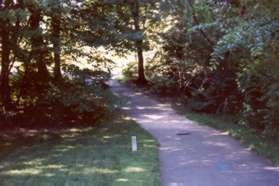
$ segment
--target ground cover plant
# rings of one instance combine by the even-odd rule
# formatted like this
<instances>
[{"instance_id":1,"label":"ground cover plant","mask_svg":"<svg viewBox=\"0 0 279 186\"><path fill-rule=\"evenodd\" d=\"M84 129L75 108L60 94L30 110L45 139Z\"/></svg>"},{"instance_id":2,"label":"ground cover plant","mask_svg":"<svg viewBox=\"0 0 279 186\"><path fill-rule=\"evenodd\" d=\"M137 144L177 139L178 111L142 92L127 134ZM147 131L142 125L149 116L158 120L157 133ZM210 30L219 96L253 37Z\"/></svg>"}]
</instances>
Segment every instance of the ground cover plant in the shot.
<instances>
[{"instance_id":1,"label":"ground cover plant","mask_svg":"<svg viewBox=\"0 0 279 186\"><path fill-rule=\"evenodd\" d=\"M100 123L98 127L79 127L56 130L29 130L23 129L20 131L1 132L0 163L0 185L7 185L82 185L159 185L159 169L157 143L148 133L141 128L133 121L118 113L118 115ZM131 135L136 135L139 141L138 148L138 152L131 152Z\"/></svg>"}]
</instances>

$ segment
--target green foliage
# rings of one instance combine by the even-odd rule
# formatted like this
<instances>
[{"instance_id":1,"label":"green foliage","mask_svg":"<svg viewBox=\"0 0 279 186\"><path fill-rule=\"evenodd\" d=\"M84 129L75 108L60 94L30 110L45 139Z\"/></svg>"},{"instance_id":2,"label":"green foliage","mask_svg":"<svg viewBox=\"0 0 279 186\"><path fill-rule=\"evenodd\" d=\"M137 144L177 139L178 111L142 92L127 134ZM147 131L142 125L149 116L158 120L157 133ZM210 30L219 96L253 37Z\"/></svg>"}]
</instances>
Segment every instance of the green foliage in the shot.
<instances>
[{"instance_id":1,"label":"green foliage","mask_svg":"<svg viewBox=\"0 0 279 186\"><path fill-rule=\"evenodd\" d=\"M279 109L278 100L278 87L277 83L279 75L278 71L275 67L278 65L274 64L269 64L259 61L254 64L247 67L240 80L240 87L242 92L245 96L244 101L244 115L250 124L256 126L264 131L264 134L270 134L275 135L278 131L278 107Z\"/></svg>"},{"instance_id":2,"label":"green foliage","mask_svg":"<svg viewBox=\"0 0 279 186\"><path fill-rule=\"evenodd\" d=\"M63 122L71 120L73 122L82 121L86 123L92 123L102 116L106 111L104 102L100 98L93 94L92 87L88 87L73 83L66 84L61 87L51 85L45 97L44 102L49 104L51 111L53 111L52 116L50 119L56 121L60 120Z\"/></svg>"},{"instance_id":3,"label":"green foliage","mask_svg":"<svg viewBox=\"0 0 279 186\"><path fill-rule=\"evenodd\" d=\"M137 69L138 71L137 66L137 62L130 62L122 71L123 75L129 79L129 80L131 79L135 79L137 75Z\"/></svg>"},{"instance_id":4,"label":"green foliage","mask_svg":"<svg viewBox=\"0 0 279 186\"><path fill-rule=\"evenodd\" d=\"M137 38L143 37L143 33L135 33L132 27L132 17L129 3L118 1L89 1L77 2L64 0L60 1L51 0L47 1L37 0L28 0L24 1L0 1L0 45L1 49L0 97L0 117L1 123L31 123L58 123L82 120L98 120L108 109L103 99L107 86L105 82L110 76L110 70L113 61L106 59L105 55L98 52L99 48L116 51L120 54L128 50L133 50L131 43ZM78 66L85 61L90 68L81 70ZM32 114L35 110L42 114L38 115ZM150 12L142 8L142 12Z\"/></svg>"},{"instance_id":5,"label":"green foliage","mask_svg":"<svg viewBox=\"0 0 279 186\"><path fill-rule=\"evenodd\" d=\"M177 84L177 82L168 78L164 77L158 77L153 79L152 82L152 91L158 94L167 96L168 95L174 95L174 92L176 88Z\"/></svg>"},{"instance_id":6,"label":"green foliage","mask_svg":"<svg viewBox=\"0 0 279 186\"><path fill-rule=\"evenodd\" d=\"M167 19L172 21L165 25L166 31L160 34L161 39L159 44L161 44L159 55L148 64L146 73L152 83L152 87L158 92L166 92L170 95L179 95L183 97L188 97L187 102L191 104L193 110L200 112L238 115L245 120L247 126L261 131L263 135L278 136L278 112L279 108L278 91L278 82L279 78L278 67L278 41L279 17L278 13L279 7L278 1L235 1L234 3L229 1L197 1L172 0L164 2L172 4L172 7L164 7L163 13L168 12Z\"/></svg>"},{"instance_id":7,"label":"green foliage","mask_svg":"<svg viewBox=\"0 0 279 186\"><path fill-rule=\"evenodd\" d=\"M56 126L63 125L71 125L80 123L89 124L94 124L99 119L103 117L108 111L112 111L108 105L107 98L103 97L107 95L107 86L105 83L109 76L109 72L93 71L86 69L81 70L76 66L70 65L64 67L64 72L69 76L63 82L55 83L50 82L44 92L35 92L36 89L30 81L29 87L33 87L34 92L26 92L16 96L18 100L18 104L16 108L8 112L1 112L2 114L1 119L3 124L29 125L38 127L43 126L48 126L52 125ZM39 112L41 113L38 115L31 114L35 112ZM23 81L19 79L15 82ZM33 83L37 83L34 80ZM39 123L39 126L35 126Z\"/></svg>"},{"instance_id":8,"label":"green foliage","mask_svg":"<svg viewBox=\"0 0 279 186\"><path fill-rule=\"evenodd\" d=\"M188 102L193 102L193 110L210 113L224 113L239 114L245 118L247 124L260 130L264 133L276 132L278 128L278 88L277 84L279 77L277 69L278 51L279 5L277 0L270 1L266 0L225 1L205 0L195 1L191 0L141 1L127 1L117 0L109 1L89 0L80 2L68 1L29 1L1 1L0 10L1 71L0 84L0 95L2 115L22 115L31 114L34 108L45 110L45 115L50 115L47 110L49 103L68 108L69 113L90 113L104 107L101 100L105 85L104 81L109 78L109 73L105 71L111 67L111 61L96 53L98 47L116 52L120 55L124 55L129 51L138 51L140 61L139 66L131 65L124 73L128 76L133 77L138 69L145 80L142 66L143 60L140 54L145 50L156 48L158 52L153 59L148 60L146 67L146 73L154 90L162 94L173 94L188 97ZM77 62L87 60L94 70L81 70L73 65L73 61Z\"/></svg>"}]
</instances>

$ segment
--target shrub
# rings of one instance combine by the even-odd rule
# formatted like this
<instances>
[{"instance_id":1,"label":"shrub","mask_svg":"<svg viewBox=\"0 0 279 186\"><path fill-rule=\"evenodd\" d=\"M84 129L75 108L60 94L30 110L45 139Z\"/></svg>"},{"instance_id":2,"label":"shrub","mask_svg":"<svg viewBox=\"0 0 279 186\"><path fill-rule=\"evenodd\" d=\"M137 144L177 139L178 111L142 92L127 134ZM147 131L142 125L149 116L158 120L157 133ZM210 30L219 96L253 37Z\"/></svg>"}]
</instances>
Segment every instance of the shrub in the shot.
<instances>
[{"instance_id":1,"label":"shrub","mask_svg":"<svg viewBox=\"0 0 279 186\"><path fill-rule=\"evenodd\" d=\"M24 93L19 90L15 89L15 94L18 100L15 107L9 111L4 110L0 111L0 119L2 124L14 124L27 125L39 127L44 126L54 126L74 124L93 124L105 114L109 110L104 97L107 87L105 81L109 78L110 74L109 72L101 71L92 71L88 69L81 69L73 65L63 66L65 77L62 82L51 82L41 91L36 91L36 85L28 87L34 87L34 91L26 90ZM14 76L14 83L18 83L22 81L22 77L19 73Z\"/></svg>"},{"instance_id":2,"label":"shrub","mask_svg":"<svg viewBox=\"0 0 279 186\"><path fill-rule=\"evenodd\" d=\"M279 87L278 83L279 77L279 72L276 67L276 64L270 64L259 61L252 65L248 66L242 76L240 80L240 87L244 95L244 100L243 115L247 122L250 126L264 131L264 134L268 134L273 135L272 133L279 133L279 125L278 123L279 119L278 115L279 105Z\"/></svg>"}]
</instances>

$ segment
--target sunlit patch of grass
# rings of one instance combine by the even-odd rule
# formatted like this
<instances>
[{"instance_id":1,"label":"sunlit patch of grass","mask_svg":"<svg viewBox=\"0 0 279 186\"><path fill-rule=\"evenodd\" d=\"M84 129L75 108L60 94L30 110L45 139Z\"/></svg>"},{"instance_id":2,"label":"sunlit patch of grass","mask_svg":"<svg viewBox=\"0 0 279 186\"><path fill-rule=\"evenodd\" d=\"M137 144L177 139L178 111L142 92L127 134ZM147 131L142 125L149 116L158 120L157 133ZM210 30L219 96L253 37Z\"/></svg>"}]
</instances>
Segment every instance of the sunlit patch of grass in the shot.
<instances>
[{"instance_id":1,"label":"sunlit patch of grass","mask_svg":"<svg viewBox=\"0 0 279 186\"><path fill-rule=\"evenodd\" d=\"M120 178L115 181L117 182L128 182L129 180L125 178Z\"/></svg>"},{"instance_id":2,"label":"sunlit patch of grass","mask_svg":"<svg viewBox=\"0 0 279 186\"><path fill-rule=\"evenodd\" d=\"M14 169L16 170L10 170L3 173L2 174L2 175L15 176L24 176L39 175L41 172L42 174L42 171L38 169L34 168L29 168L21 170Z\"/></svg>"},{"instance_id":3,"label":"sunlit patch of grass","mask_svg":"<svg viewBox=\"0 0 279 186\"><path fill-rule=\"evenodd\" d=\"M125 170L125 172L131 173L144 172L146 171L141 167L127 167Z\"/></svg>"},{"instance_id":4,"label":"sunlit patch of grass","mask_svg":"<svg viewBox=\"0 0 279 186\"><path fill-rule=\"evenodd\" d=\"M8 133L7 138L0 138L3 145L5 141L9 144L10 151L7 151L3 148L0 149L1 158L0 163L0 185L62 185L133 185L159 185L159 172L157 143L146 131L141 128L133 121L121 115L112 116L98 125L98 127L78 128L65 129L49 131L32 131L33 136L20 134L12 137ZM137 136L139 152L131 152L131 136ZM48 138L42 137L44 134Z\"/></svg>"},{"instance_id":5,"label":"sunlit patch of grass","mask_svg":"<svg viewBox=\"0 0 279 186\"><path fill-rule=\"evenodd\" d=\"M23 162L24 165L30 166L31 164L31 166L34 165L41 165L44 160L45 159L38 158L30 161Z\"/></svg>"},{"instance_id":6,"label":"sunlit patch of grass","mask_svg":"<svg viewBox=\"0 0 279 186\"><path fill-rule=\"evenodd\" d=\"M105 168L91 167L90 168L86 168L82 170L83 174L87 175L86 174L90 175L95 174L114 174L118 173L118 170L113 170Z\"/></svg>"}]
</instances>

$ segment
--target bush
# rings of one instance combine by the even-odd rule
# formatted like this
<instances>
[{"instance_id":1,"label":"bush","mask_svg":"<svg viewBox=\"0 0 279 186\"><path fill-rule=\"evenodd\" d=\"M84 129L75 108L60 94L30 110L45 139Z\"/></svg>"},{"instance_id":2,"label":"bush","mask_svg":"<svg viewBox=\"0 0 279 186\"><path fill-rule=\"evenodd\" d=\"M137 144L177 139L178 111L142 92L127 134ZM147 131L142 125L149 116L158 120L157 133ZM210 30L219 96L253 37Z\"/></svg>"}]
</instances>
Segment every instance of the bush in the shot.
<instances>
[{"instance_id":1,"label":"bush","mask_svg":"<svg viewBox=\"0 0 279 186\"><path fill-rule=\"evenodd\" d=\"M152 84L151 90L156 93L162 95L166 95L164 96L170 95L179 94L179 91L177 91L177 83L173 79L165 78L167 77L163 77L157 76L159 77L154 77L151 82Z\"/></svg>"},{"instance_id":2,"label":"bush","mask_svg":"<svg viewBox=\"0 0 279 186\"><path fill-rule=\"evenodd\" d=\"M15 95L20 97L18 98L14 108L9 111L4 110L0 111L0 117L1 123L6 124L32 126L38 127L47 126L54 126L76 124L94 124L98 119L102 118L109 108L104 97L107 87L105 81L109 78L110 74L109 72L101 71L92 71L88 69L79 69L76 65L63 66L66 77L60 82L50 82L42 91L34 92L29 90L23 93L16 93L20 91L15 90ZM17 83L21 81L22 76L16 75L13 82ZM33 87L36 91L36 85L28 87Z\"/></svg>"},{"instance_id":3,"label":"bush","mask_svg":"<svg viewBox=\"0 0 279 186\"><path fill-rule=\"evenodd\" d=\"M128 64L122 71L122 73L124 76L125 77L129 80L133 80L136 79L137 75L138 68L137 66L137 62L132 62Z\"/></svg>"},{"instance_id":4,"label":"bush","mask_svg":"<svg viewBox=\"0 0 279 186\"><path fill-rule=\"evenodd\" d=\"M278 125L279 117L278 118L279 111L279 87L278 83L279 77L279 72L276 67L276 64L269 64L261 62L258 62L254 64L247 67L240 80L240 87L242 91L243 95L245 95L244 100L243 115L247 122L250 126L264 131L264 134L268 134L272 135L279 132L279 123Z\"/></svg>"}]
</instances>

